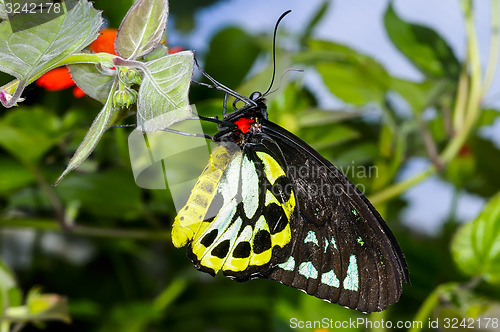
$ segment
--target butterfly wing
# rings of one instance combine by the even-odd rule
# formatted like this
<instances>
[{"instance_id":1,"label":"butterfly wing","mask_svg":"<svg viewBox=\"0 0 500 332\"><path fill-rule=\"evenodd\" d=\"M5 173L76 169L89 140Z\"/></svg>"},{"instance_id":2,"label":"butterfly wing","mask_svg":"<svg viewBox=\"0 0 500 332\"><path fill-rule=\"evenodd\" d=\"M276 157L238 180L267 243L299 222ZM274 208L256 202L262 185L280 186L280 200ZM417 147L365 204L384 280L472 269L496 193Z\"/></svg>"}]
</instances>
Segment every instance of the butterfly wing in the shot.
<instances>
[{"instance_id":1,"label":"butterfly wing","mask_svg":"<svg viewBox=\"0 0 500 332\"><path fill-rule=\"evenodd\" d=\"M274 267L266 277L305 291L309 294L347 307L365 312L382 311L389 305L398 301L402 290L402 281L409 282L408 271L405 259L394 236L379 214L362 193L340 171L313 149L297 137L271 122L263 121L262 133L267 139L261 137L257 140L265 145L267 150L275 152L277 160L287 167L287 175L293 184L297 203L297 207L290 221L293 235L292 244L292 253L287 261Z\"/></svg>"},{"instance_id":2,"label":"butterfly wing","mask_svg":"<svg viewBox=\"0 0 500 332\"><path fill-rule=\"evenodd\" d=\"M375 209L351 182L330 163L300 139L273 123L263 120L261 132L255 132L242 147L228 148L223 142L213 153L209 163L196 184L186 205L176 217L172 233L173 242L178 247L188 244L188 255L197 269L213 275L219 271L238 281L266 277L305 291L309 294L351 308L366 312L380 311L399 299L403 280L408 282L408 273L404 257L392 233Z\"/></svg>"},{"instance_id":3,"label":"butterfly wing","mask_svg":"<svg viewBox=\"0 0 500 332\"><path fill-rule=\"evenodd\" d=\"M215 149L207 166L199 178L185 206L181 209L174 222L171 239L176 247L188 245L187 253L197 269L214 275L221 270L227 276L240 281L244 281L260 277L272 267L284 261L291 254L291 228L290 223L291 215L295 208L295 196L290 192L286 193L280 190L286 179L284 170L265 152L242 151L235 143L230 147L224 144ZM266 160L272 164L273 175L278 181L269 182L268 177L258 176L264 172L262 160Z\"/></svg>"}]
</instances>

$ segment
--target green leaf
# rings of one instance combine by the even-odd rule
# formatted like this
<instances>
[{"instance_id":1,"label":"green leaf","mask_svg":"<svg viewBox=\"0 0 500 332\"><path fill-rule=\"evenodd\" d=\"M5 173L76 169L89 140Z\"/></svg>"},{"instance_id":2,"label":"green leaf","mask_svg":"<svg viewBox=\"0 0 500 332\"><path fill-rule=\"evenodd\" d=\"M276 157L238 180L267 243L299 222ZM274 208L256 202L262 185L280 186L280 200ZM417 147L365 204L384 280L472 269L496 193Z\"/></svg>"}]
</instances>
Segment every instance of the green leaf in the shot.
<instances>
[{"instance_id":1,"label":"green leaf","mask_svg":"<svg viewBox=\"0 0 500 332\"><path fill-rule=\"evenodd\" d=\"M414 82L398 78L393 78L391 84L391 88L404 98L412 108L414 111L421 112L427 107L428 103L428 95L434 84L432 81Z\"/></svg>"},{"instance_id":2,"label":"green leaf","mask_svg":"<svg viewBox=\"0 0 500 332\"><path fill-rule=\"evenodd\" d=\"M500 149L489 139L485 139L477 135L472 135L465 145L469 147L475 164L474 177L467 181L467 190L485 197L490 197L497 193L498 189L500 186L500 178L498 175L498 166L500 163Z\"/></svg>"},{"instance_id":3,"label":"green leaf","mask_svg":"<svg viewBox=\"0 0 500 332\"><path fill-rule=\"evenodd\" d=\"M14 156L20 160L27 163L35 163L40 160L46 152L59 142L63 138L65 134L62 122L54 115L41 108L24 108L15 112L11 112L0 121L0 145Z\"/></svg>"},{"instance_id":4,"label":"green leaf","mask_svg":"<svg viewBox=\"0 0 500 332\"><path fill-rule=\"evenodd\" d=\"M301 131L301 138L308 142L312 146L316 149L323 149L331 147L360 137L361 136L358 131L348 126L340 124L335 124L335 130L331 130L333 126L323 126L323 128L314 127L310 128L303 128Z\"/></svg>"},{"instance_id":5,"label":"green leaf","mask_svg":"<svg viewBox=\"0 0 500 332\"><path fill-rule=\"evenodd\" d=\"M168 47L161 43L152 51L146 55L144 57L144 61L151 61L156 60L163 57L168 55Z\"/></svg>"},{"instance_id":6,"label":"green leaf","mask_svg":"<svg viewBox=\"0 0 500 332\"><path fill-rule=\"evenodd\" d=\"M113 105L113 96L118 80L116 77L105 105L93 122L83 141L69 162L67 167L57 180L56 184L60 182L67 174L79 166L92 152L100 140L105 131L108 127L114 114L117 112Z\"/></svg>"},{"instance_id":7,"label":"green leaf","mask_svg":"<svg viewBox=\"0 0 500 332\"><path fill-rule=\"evenodd\" d=\"M235 27L230 27L220 31L214 36L210 42L210 46L209 51L205 59L205 70L218 80L218 81L231 88L236 88L243 80L254 63L260 51L260 48L256 41L255 37L250 35L242 29Z\"/></svg>"},{"instance_id":8,"label":"green leaf","mask_svg":"<svg viewBox=\"0 0 500 332\"><path fill-rule=\"evenodd\" d=\"M108 98L114 81L114 76L105 75L99 71L95 64L77 64L68 66L71 75L77 86L81 88L88 96L99 101L104 104Z\"/></svg>"},{"instance_id":9,"label":"green leaf","mask_svg":"<svg viewBox=\"0 0 500 332\"><path fill-rule=\"evenodd\" d=\"M488 282L494 284L500 284L500 193L497 193L487 204L481 213L474 221L464 225L458 230L453 239L451 246L451 250L455 263L463 273L471 277L476 276L481 276Z\"/></svg>"},{"instance_id":10,"label":"green leaf","mask_svg":"<svg viewBox=\"0 0 500 332\"><path fill-rule=\"evenodd\" d=\"M319 73L322 77L325 84L334 95L348 103L359 105L364 105L370 102L375 102L380 104L384 103L385 95L390 85L390 77L382 65L381 65L373 59L358 52L348 47L327 41L310 40L310 50L298 54L294 57L295 61L315 66Z\"/></svg>"},{"instance_id":11,"label":"green leaf","mask_svg":"<svg viewBox=\"0 0 500 332\"><path fill-rule=\"evenodd\" d=\"M4 263L0 260L0 290L5 291L18 286L17 285L17 284L12 273Z\"/></svg>"},{"instance_id":12,"label":"green leaf","mask_svg":"<svg viewBox=\"0 0 500 332\"><path fill-rule=\"evenodd\" d=\"M11 306L17 306L21 304L21 292L17 285L16 281L13 274L7 266L0 259L0 321L2 320L1 318L6 305Z\"/></svg>"},{"instance_id":13,"label":"green leaf","mask_svg":"<svg viewBox=\"0 0 500 332\"><path fill-rule=\"evenodd\" d=\"M323 18L328 11L332 2L328 0L324 0L322 4L318 8L315 12L311 19L308 23L303 31L302 35L300 38L301 42L299 42L303 45L306 44L308 39L310 38L318 24Z\"/></svg>"},{"instance_id":14,"label":"green leaf","mask_svg":"<svg viewBox=\"0 0 500 332\"><path fill-rule=\"evenodd\" d=\"M168 15L168 0L139 0L131 7L119 28L115 44L116 52L121 56L130 59L135 59L148 53L158 46L163 36L166 26Z\"/></svg>"},{"instance_id":15,"label":"green leaf","mask_svg":"<svg viewBox=\"0 0 500 332\"><path fill-rule=\"evenodd\" d=\"M42 294L38 288L34 288L29 291L27 298L27 303L29 315L26 319L29 320L41 321L46 320L59 320L68 323L72 322L70 316L69 318L67 299L56 294Z\"/></svg>"},{"instance_id":16,"label":"green leaf","mask_svg":"<svg viewBox=\"0 0 500 332\"><path fill-rule=\"evenodd\" d=\"M392 6L390 4L384 16L384 21L387 33L394 44L412 63L426 75L430 76L439 77L447 76L453 79L457 79L460 71L460 65L452 50L444 39L432 29L420 25L407 23L397 16Z\"/></svg>"},{"instance_id":17,"label":"green leaf","mask_svg":"<svg viewBox=\"0 0 500 332\"><path fill-rule=\"evenodd\" d=\"M478 120L478 127L487 126L488 126L494 123L496 119L500 118L500 110L496 109L482 109L480 113L480 116Z\"/></svg>"},{"instance_id":18,"label":"green leaf","mask_svg":"<svg viewBox=\"0 0 500 332\"><path fill-rule=\"evenodd\" d=\"M38 288L34 288L29 291L26 302L26 305L20 306L11 306L5 310L5 315L7 320L23 323L32 322L37 322L49 320L59 320L67 323L71 322L68 312L68 307L66 298L56 294L42 294Z\"/></svg>"},{"instance_id":19,"label":"green leaf","mask_svg":"<svg viewBox=\"0 0 500 332\"><path fill-rule=\"evenodd\" d=\"M2 100L2 104L6 107L12 107L19 98L26 85L54 66L63 59L75 52L79 51L85 47L98 36L98 31L102 23L100 13L93 8L91 3L86 0L81 0L68 12L52 20L15 33L12 30L9 21L0 22L0 70L18 78L19 82L16 91L10 100ZM36 18L43 21L43 15L37 15ZM30 16L27 20L34 18ZM25 22L32 24L34 22Z\"/></svg>"},{"instance_id":20,"label":"green leaf","mask_svg":"<svg viewBox=\"0 0 500 332\"><path fill-rule=\"evenodd\" d=\"M164 129L175 122L190 116L190 112L188 96L191 78L193 72L194 56L191 51L185 51L163 57L146 63L146 67L145 76L139 90L137 105L137 127L142 130L147 131L152 131Z\"/></svg>"},{"instance_id":21,"label":"green leaf","mask_svg":"<svg viewBox=\"0 0 500 332\"><path fill-rule=\"evenodd\" d=\"M329 111L318 109L308 109L307 111L296 114L297 120L301 127L313 127L322 126L326 124L334 124L346 120L360 117L363 113L362 111L358 111L354 110L350 111L340 110L335 110Z\"/></svg>"},{"instance_id":22,"label":"green leaf","mask_svg":"<svg viewBox=\"0 0 500 332\"><path fill-rule=\"evenodd\" d=\"M94 216L103 216L107 218L118 218L121 220L130 220L139 216L141 209L141 193L140 189L135 183L129 171L115 168L113 170L90 174L79 174L76 176L70 176L60 183L56 188L58 195L66 206L74 202L79 202L81 210L89 213Z\"/></svg>"},{"instance_id":23,"label":"green leaf","mask_svg":"<svg viewBox=\"0 0 500 332\"><path fill-rule=\"evenodd\" d=\"M0 20L4 20L8 19L8 15L6 10L4 0L0 0Z\"/></svg>"},{"instance_id":24,"label":"green leaf","mask_svg":"<svg viewBox=\"0 0 500 332\"><path fill-rule=\"evenodd\" d=\"M8 193L14 190L21 188L30 184L34 182L35 180L34 174L21 164L10 158L1 157L0 160L0 193Z\"/></svg>"}]
</instances>

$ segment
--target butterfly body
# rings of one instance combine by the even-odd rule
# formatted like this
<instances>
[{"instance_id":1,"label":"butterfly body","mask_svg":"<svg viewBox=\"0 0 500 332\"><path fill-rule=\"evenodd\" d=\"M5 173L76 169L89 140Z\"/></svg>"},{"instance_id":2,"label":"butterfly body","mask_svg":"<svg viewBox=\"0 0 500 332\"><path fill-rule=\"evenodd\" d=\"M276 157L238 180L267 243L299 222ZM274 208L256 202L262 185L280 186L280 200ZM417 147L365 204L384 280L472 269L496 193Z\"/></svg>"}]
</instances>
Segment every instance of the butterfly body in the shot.
<instances>
[{"instance_id":1,"label":"butterfly body","mask_svg":"<svg viewBox=\"0 0 500 332\"><path fill-rule=\"evenodd\" d=\"M225 275L238 281L245 281L256 278L269 278L304 291L319 298L365 312L381 311L399 299L402 289L402 281L409 282L406 262L397 242L387 225L365 196L340 171L302 140L267 119L267 109L261 93L255 92L246 101L246 105L232 113L225 115L213 140L219 145L212 153L211 159L192 191L185 208L181 209L174 223L172 236L175 246L188 245L188 255L197 269L214 275L221 270Z\"/></svg>"}]
</instances>

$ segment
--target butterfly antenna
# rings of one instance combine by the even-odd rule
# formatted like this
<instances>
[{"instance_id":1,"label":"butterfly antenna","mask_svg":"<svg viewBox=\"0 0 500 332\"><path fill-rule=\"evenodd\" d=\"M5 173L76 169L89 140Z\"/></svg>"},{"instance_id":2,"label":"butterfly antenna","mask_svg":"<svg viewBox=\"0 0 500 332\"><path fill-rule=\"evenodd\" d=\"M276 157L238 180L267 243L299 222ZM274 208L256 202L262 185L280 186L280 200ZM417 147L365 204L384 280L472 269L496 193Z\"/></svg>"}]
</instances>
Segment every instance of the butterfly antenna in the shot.
<instances>
[{"instance_id":1,"label":"butterfly antenna","mask_svg":"<svg viewBox=\"0 0 500 332\"><path fill-rule=\"evenodd\" d=\"M279 81L278 86L278 87L269 92L266 93L266 95L272 94L273 93L279 90L281 86L283 78L284 78L285 74L292 71L298 72L302 72L305 70L298 68L287 68L282 74Z\"/></svg>"},{"instance_id":2,"label":"butterfly antenna","mask_svg":"<svg viewBox=\"0 0 500 332\"><path fill-rule=\"evenodd\" d=\"M262 96L266 96L271 89L273 85L275 77L276 69L276 40L277 30L279 25L281 21L285 16L291 12L291 10L288 10L282 14L279 18L276 24L274 29L273 40L273 73L270 85L266 91Z\"/></svg>"},{"instance_id":3,"label":"butterfly antenna","mask_svg":"<svg viewBox=\"0 0 500 332\"><path fill-rule=\"evenodd\" d=\"M251 104L255 106L257 105L254 101L232 90L219 82L212 77L202 69L197 60L195 56L194 60L196 65L198 69L204 77L208 79L213 85L209 85L204 83L193 81L194 82L203 86L206 86L226 93L242 101L247 104Z\"/></svg>"}]
</instances>

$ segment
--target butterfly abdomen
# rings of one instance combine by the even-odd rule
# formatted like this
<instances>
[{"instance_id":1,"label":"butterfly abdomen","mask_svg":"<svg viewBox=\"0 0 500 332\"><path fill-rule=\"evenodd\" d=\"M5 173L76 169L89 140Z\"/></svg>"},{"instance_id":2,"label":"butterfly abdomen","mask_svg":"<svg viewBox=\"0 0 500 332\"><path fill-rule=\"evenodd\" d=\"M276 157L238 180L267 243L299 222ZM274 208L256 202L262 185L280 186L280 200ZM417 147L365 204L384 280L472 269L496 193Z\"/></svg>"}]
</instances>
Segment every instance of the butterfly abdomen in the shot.
<instances>
[{"instance_id":1,"label":"butterfly abdomen","mask_svg":"<svg viewBox=\"0 0 500 332\"><path fill-rule=\"evenodd\" d=\"M208 227L209 222L204 222L209 207L215 195L218 184L231 158L230 154L223 146L219 146L213 152L210 160L194 187L186 204L180 211L174 221L172 231L172 241L175 247L180 247L184 246L193 239L194 235L203 227Z\"/></svg>"}]
</instances>

